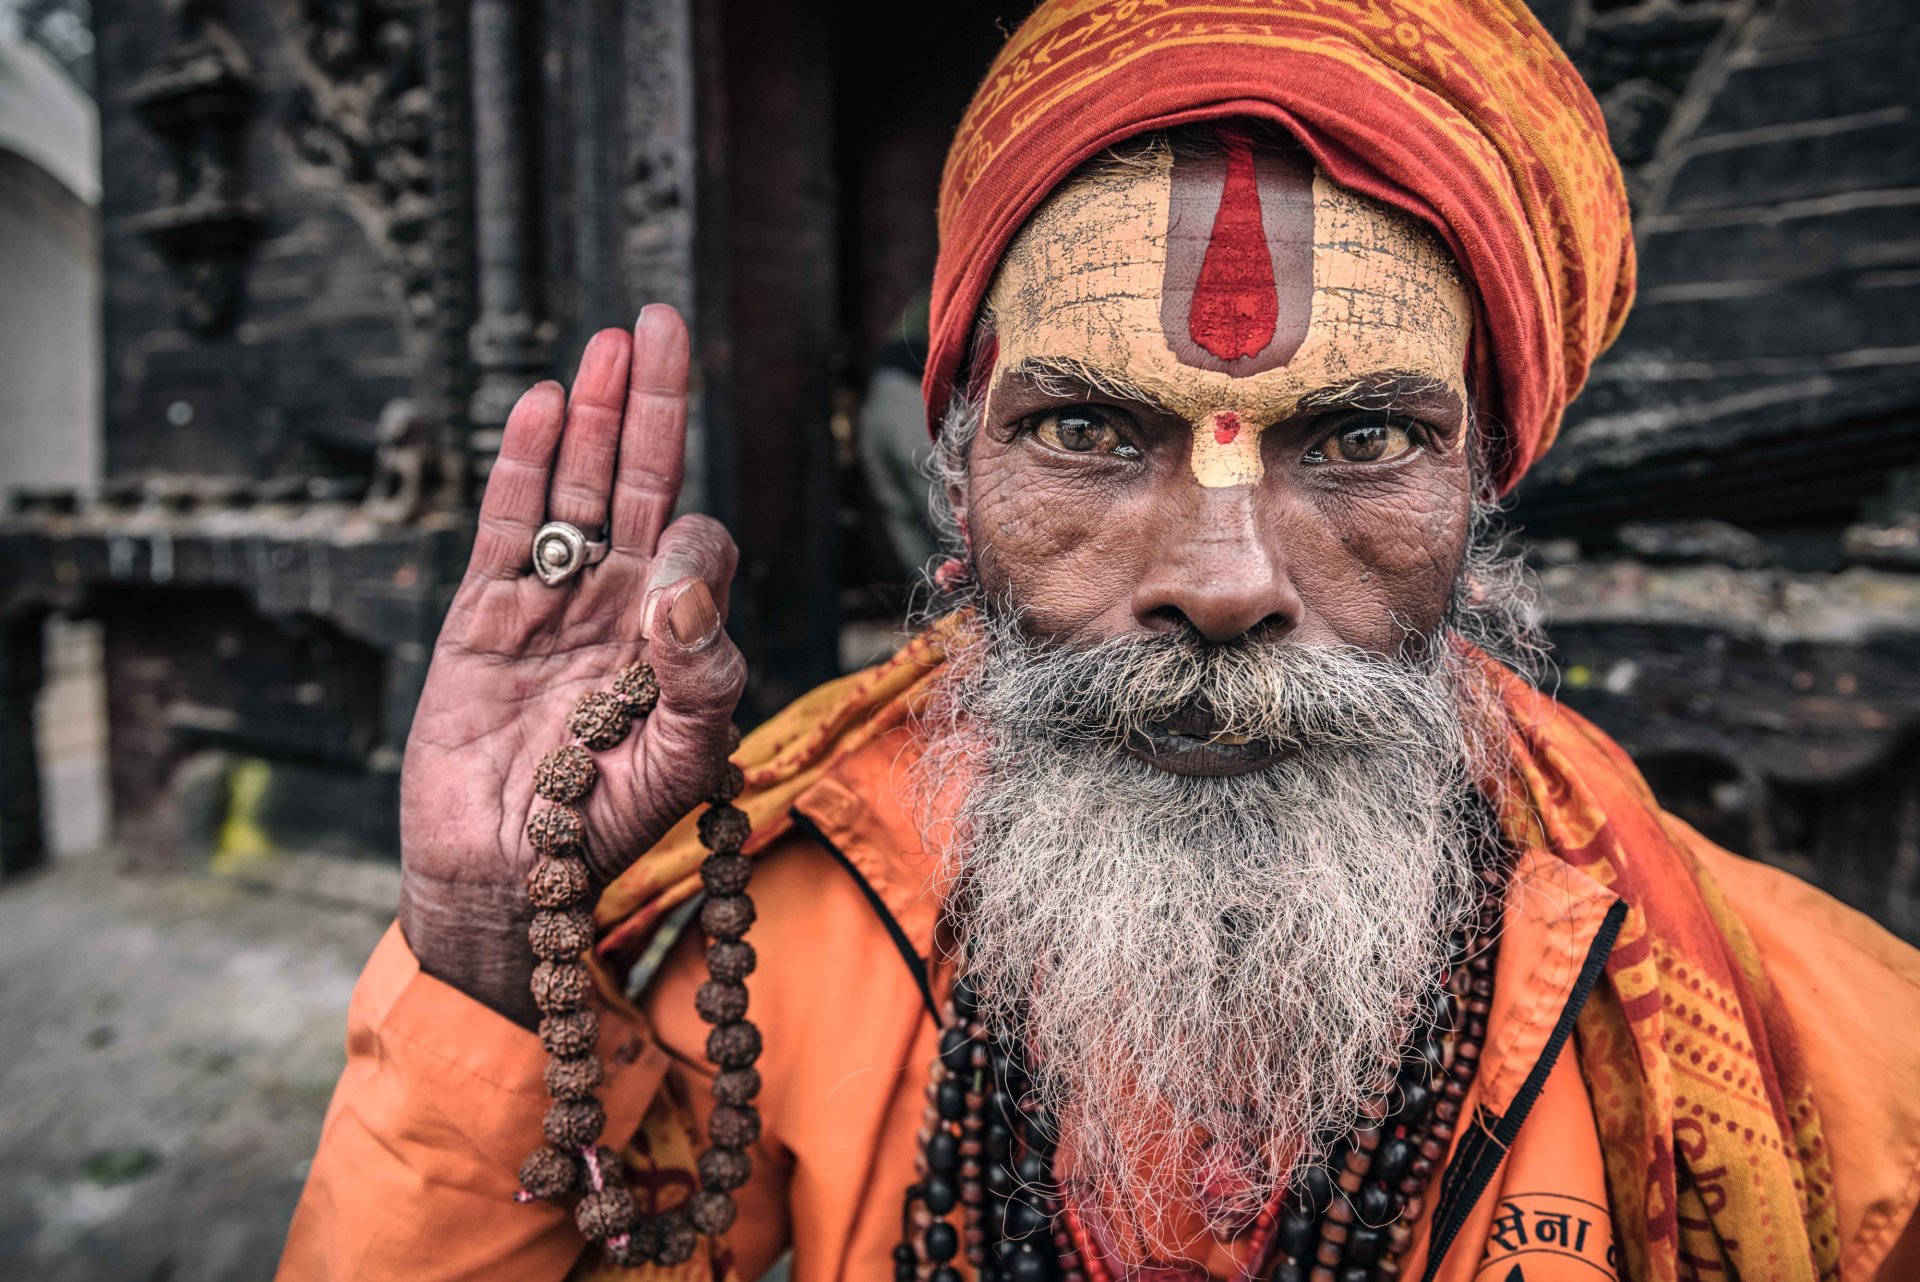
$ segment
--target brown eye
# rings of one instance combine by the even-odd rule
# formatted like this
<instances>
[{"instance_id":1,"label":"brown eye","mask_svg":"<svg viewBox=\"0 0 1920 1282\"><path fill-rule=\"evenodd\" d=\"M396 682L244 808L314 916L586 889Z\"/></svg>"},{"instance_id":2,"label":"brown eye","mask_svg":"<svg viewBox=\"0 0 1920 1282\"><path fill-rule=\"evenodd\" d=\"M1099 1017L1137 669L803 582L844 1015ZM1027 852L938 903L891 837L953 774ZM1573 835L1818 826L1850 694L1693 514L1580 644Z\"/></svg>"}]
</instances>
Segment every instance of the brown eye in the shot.
<instances>
[{"instance_id":1,"label":"brown eye","mask_svg":"<svg viewBox=\"0 0 1920 1282\"><path fill-rule=\"evenodd\" d=\"M1405 425L1387 420L1378 419L1343 425L1321 441L1310 456L1316 460L1349 463L1371 463L1385 461L1402 455L1414 445L1413 437Z\"/></svg>"},{"instance_id":2,"label":"brown eye","mask_svg":"<svg viewBox=\"0 0 1920 1282\"><path fill-rule=\"evenodd\" d=\"M1117 429L1107 415L1095 410L1083 408L1048 412L1034 419L1032 430L1042 444L1066 452L1080 454L1102 454L1132 457L1138 452L1125 443Z\"/></svg>"}]
</instances>

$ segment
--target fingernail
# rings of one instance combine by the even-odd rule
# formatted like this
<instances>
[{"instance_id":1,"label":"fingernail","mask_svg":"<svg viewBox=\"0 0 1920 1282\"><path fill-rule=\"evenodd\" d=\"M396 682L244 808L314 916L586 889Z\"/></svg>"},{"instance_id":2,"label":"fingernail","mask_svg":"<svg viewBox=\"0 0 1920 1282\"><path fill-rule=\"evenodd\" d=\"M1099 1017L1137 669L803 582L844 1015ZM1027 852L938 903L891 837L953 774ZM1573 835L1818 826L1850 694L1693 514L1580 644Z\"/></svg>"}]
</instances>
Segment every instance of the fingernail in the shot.
<instances>
[{"instance_id":1,"label":"fingernail","mask_svg":"<svg viewBox=\"0 0 1920 1282\"><path fill-rule=\"evenodd\" d=\"M711 594L704 581L696 580L679 594L670 610L669 625L675 640L683 648L697 648L713 638L719 627L719 617Z\"/></svg>"}]
</instances>

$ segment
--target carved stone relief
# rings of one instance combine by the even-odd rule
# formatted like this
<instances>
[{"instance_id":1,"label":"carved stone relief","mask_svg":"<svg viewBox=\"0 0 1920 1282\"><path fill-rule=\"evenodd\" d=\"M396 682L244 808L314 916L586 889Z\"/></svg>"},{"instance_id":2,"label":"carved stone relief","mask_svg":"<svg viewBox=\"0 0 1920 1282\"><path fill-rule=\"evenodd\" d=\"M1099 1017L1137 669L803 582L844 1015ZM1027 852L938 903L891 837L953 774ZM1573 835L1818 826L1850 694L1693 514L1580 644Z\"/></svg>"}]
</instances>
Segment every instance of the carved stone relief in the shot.
<instances>
[{"instance_id":1,"label":"carved stone relief","mask_svg":"<svg viewBox=\"0 0 1920 1282\"><path fill-rule=\"evenodd\" d=\"M380 0L298 0L295 58L304 89L288 129L300 159L344 187L350 206L388 262L404 331L415 343L424 343L436 314L434 253L431 233L434 214L430 144L433 105L425 68L423 15L418 5Z\"/></svg>"},{"instance_id":2,"label":"carved stone relief","mask_svg":"<svg viewBox=\"0 0 1920 1282\"><path fill-rule=\"evenodd\" d=\"M247 251L259 231L260 210L246 194L240 146L252 94L246 55L221 19L215 0L169 0L168 35L158 64L129 88L129 101L167 147L170 163L161 170L158 205L133 219L133 225L158 248L181 280L181 311L188 325L207 332L232 324Z\"/></svg>"}]
</instances>

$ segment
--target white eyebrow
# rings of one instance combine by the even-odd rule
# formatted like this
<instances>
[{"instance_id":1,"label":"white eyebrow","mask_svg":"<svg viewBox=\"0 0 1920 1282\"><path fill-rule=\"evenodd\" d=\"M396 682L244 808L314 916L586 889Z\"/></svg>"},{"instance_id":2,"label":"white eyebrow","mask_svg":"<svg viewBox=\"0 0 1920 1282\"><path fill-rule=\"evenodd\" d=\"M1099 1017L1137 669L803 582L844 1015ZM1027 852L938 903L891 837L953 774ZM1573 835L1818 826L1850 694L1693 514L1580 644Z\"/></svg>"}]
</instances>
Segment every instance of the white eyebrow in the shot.
<instances>
[{"instance_id":1,"label":"white eyebrow","mask_svg":"<svg viewBox=\"0 0 1920 1282\"><path fill-rule=\"evenodd\" d=\"M1068 400L1089 390L1114 399L1160 408L1163 402L1142 385L1121 373L1097 368L1075 358L1055 356L1029 356L1008 367L1007 376L1022 378L1050 396Z\"/></svg>"},{"instance_id":2,"label":"white eyebrow","mask_svg":"<svg viewBox=\"0 0 1920 1282\"><path fill-rule=\"evenodd\" d=\"M1302 395L1297 403L1299 410L1338 407L1390 413L1402 407L1407 401L1425 397L1444 396L1449 402L1457 399L1451 388L1442 380L1430 374L1406 371L1384 371L1363 376L1344 383L1317 388Z\"/></svg>"}]
</instances>

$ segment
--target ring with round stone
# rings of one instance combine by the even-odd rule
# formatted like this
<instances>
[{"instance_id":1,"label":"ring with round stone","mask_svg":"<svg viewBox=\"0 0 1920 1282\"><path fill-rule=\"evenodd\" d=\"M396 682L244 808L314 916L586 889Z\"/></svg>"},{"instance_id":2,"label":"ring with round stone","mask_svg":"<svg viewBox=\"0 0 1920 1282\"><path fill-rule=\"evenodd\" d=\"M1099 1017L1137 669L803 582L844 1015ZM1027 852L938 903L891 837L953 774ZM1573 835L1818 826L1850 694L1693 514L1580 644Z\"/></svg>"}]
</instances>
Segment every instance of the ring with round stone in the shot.
<instances>
[{"instance_id":1,"label":"ring with round stone","mask_svg":"<svg viewBox=\"0 0 1920 1282\"><path fill-rule=\"evenodd\" d=\"M568 522L552 521L540 527L531 544L534 571L546 585L552 587L561 585L585 567L599 562L608 554L609 544L605 541L589 541L582 530Z\"/></svg>"}]
</instances>

